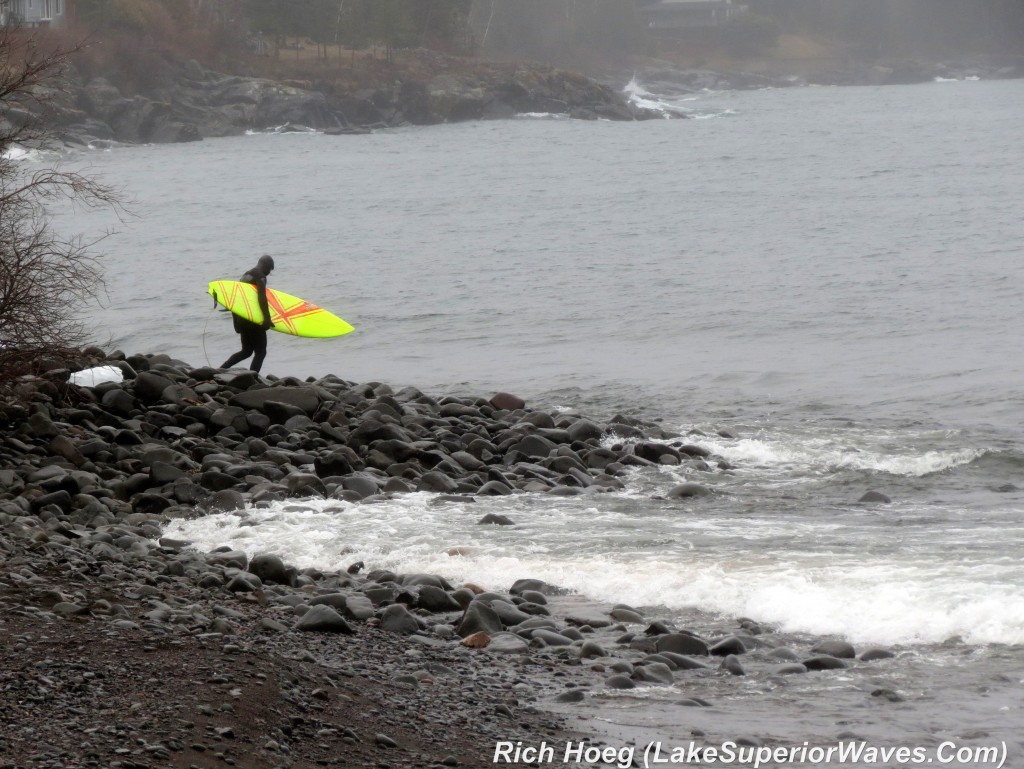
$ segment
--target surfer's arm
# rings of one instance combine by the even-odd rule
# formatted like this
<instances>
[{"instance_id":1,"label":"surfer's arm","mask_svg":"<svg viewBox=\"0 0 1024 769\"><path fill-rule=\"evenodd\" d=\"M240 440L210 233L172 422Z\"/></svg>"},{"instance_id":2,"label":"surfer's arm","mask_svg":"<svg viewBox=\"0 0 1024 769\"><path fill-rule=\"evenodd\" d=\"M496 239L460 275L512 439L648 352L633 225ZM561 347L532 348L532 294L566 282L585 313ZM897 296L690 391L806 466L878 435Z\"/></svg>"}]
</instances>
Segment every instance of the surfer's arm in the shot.
<instances>
[{"instance_id":1,"label":"surfer's arm","mask_svg":"<svg viewBox=\"0 0 1024 769\"><path fill-rule=\"evenodd\" d=\"M270 329L273 325L267 298L267 294L266 281L264 280L257 283L258 302L262 313L263 321L261 325L263 329Z\"/></svg>"}]
</instances>

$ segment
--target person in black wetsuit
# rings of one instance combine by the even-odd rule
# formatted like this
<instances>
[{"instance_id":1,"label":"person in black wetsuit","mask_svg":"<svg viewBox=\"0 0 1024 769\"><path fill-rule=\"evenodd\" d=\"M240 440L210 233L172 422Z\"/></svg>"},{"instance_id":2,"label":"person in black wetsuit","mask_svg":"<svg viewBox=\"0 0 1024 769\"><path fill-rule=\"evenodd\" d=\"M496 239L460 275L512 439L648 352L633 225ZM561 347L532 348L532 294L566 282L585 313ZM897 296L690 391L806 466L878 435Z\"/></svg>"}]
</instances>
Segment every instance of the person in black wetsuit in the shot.
<instances>
[{"instance_id":1,"label":"person in black wetsuit","mask_svg":"<svg viewBox=\"0 0 1024 769\"><path fill-rule=\"evenodd\" d=\"M234 330L241 336L242 349L230 357L222 364L221 368L230 368L248 357L254 356L249 369L255 372L259 372L265 358L267 349L267 330L272 326L266 293L268 276L274 268L274 259L268 255L262 255L258 261L257 265L241 276L240 282L249 283L257 287L258 301L263 317L263 323L256 323L233 313Z\"/></svg>"}]
</instances>

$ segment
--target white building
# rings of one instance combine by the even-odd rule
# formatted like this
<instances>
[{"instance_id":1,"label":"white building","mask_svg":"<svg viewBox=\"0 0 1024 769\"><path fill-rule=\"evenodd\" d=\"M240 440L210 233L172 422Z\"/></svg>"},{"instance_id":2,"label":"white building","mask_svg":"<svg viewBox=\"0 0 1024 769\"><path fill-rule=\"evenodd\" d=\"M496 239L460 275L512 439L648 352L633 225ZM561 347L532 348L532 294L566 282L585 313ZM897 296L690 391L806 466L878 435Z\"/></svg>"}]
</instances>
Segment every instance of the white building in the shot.
<instances>
[{"instance_id":1,"label":"white building","mask_svg":"<svg viewBox=\"0 0 1024 769\"><path fill-rule=\"evenodd\" d=\"M747 10L745 6L736 4L729 0L656 0L647 4L643 9L649 28L653 30L679 30L714 27L724 24Z\"/></svg>"},{"instance_id":2,"label":"white building","mask_svg":"<svg viewBox=\"0 0 1024 769\"><path fill-rule=\"evenodd\" d=\"M74 0L0 0L0 22L5 26L17 26L36 27L49 26L60 27L67 26L73 16L74 8Z\"/></svg>"}]
</instances>

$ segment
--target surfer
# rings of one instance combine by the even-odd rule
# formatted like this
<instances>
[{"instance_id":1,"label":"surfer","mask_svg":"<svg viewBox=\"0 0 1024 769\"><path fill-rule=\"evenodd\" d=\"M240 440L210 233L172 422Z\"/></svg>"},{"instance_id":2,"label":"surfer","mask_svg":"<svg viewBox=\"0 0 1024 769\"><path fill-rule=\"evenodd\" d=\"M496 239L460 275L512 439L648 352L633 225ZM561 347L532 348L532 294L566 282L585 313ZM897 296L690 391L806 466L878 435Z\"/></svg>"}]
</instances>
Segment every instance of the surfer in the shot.
<instances>
[{"instance_id":1,"label":"surfer","mask_svg":"<svg viewBox=\"0 0 1024 769\"><path fill-rule=\"evenodd\" d=\"M240 282L252 284L257 290L259 306L263 317L263 323L253 322L236 314L232 314L235 331L241 336L242 349L230 357L223 363L221 368L229 368L253 355L250 370L259 373L267 352L267 332L272 326L267 298L267 277L274 268L274 259L268 255L264 255L259 258L257 265L242 275Z\"/></svg>"}]
</instances>

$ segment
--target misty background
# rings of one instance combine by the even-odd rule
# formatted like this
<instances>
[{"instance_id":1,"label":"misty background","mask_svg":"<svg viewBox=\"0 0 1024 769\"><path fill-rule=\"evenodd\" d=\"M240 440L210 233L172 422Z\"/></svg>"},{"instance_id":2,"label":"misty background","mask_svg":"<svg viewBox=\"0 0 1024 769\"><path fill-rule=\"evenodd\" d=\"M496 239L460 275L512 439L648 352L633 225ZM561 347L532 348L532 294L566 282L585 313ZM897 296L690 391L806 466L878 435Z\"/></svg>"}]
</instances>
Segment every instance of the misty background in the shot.
<instances>
[{"instance_id":1,"label":"misty background","mask_svg":"<svg viewBox=\"0 0 1024 769\"><path fill-rule=\"evenodd\" d=\"M562 65L612 64L626 56L686 56L688 65L701 64L701 56L725 55L739 58L872 60L886 58L1012 57L1016 61L1024 52L1024 2L1017 0L725 0L190 0L79 0L79 21L109 43L110 32L121 31L151 52L168 43L177 48L189 48L200 59L256 47L275 56L296 41L315 44L319 56L340 59L340 50L384 46L391 50L420 48L509 59L534 59Z\"/></svg>"}]
</instances>

